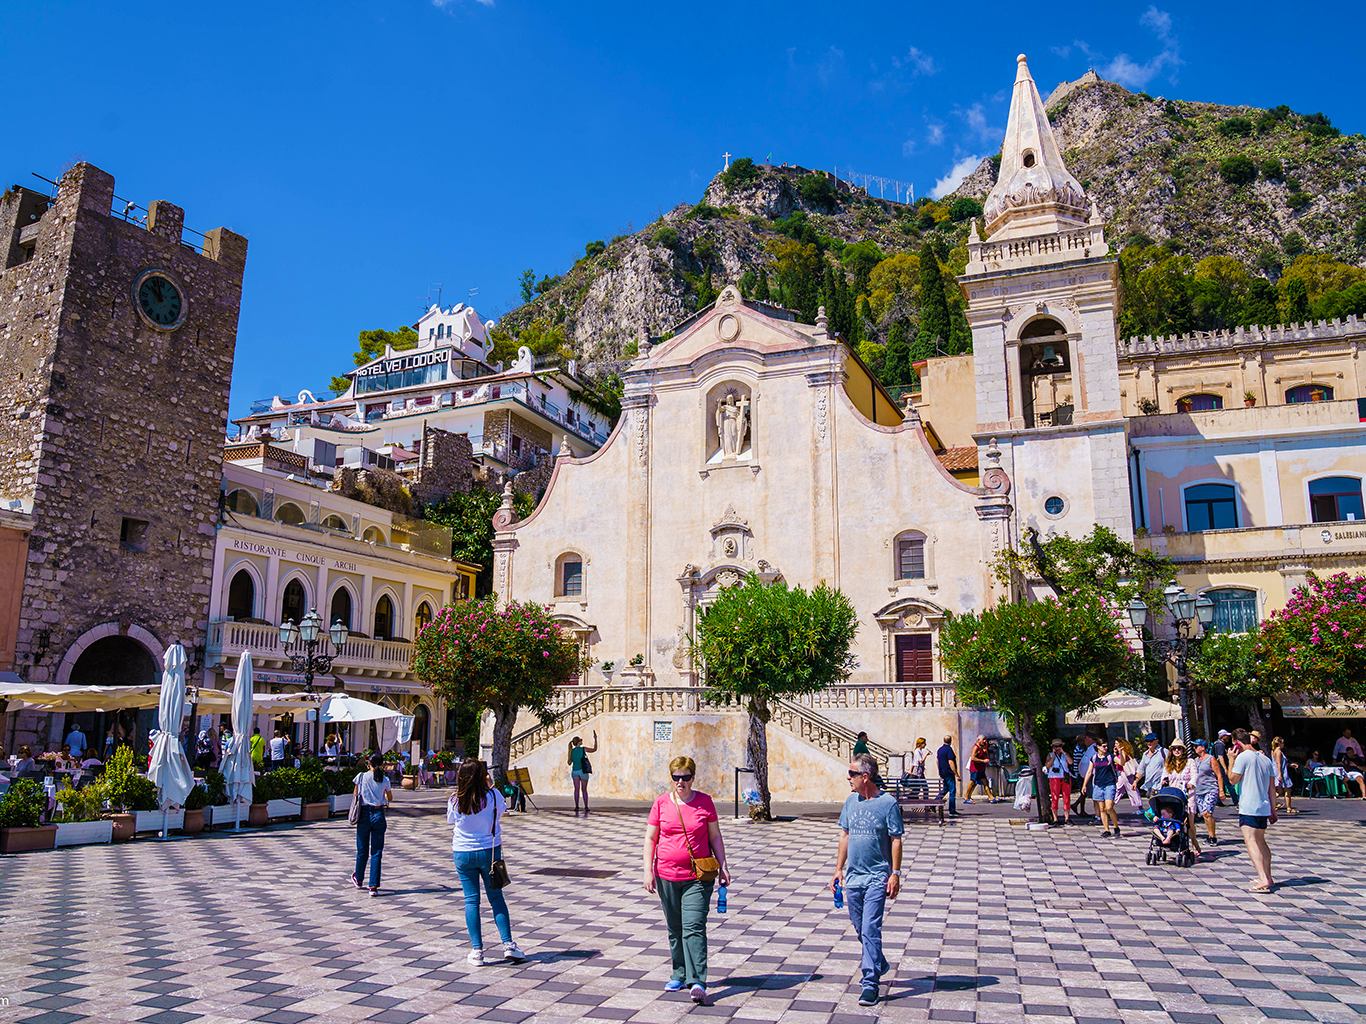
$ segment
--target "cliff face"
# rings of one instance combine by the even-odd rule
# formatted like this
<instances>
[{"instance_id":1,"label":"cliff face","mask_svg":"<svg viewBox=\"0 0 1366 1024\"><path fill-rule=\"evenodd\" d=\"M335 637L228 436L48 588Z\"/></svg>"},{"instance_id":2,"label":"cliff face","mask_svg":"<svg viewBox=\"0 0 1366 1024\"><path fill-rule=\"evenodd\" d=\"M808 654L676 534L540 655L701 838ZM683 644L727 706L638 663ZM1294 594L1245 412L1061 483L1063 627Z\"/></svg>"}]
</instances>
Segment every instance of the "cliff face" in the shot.
<instances>
[{"instance_id":1,"label":"cliff face","mask_svg":"<svg viewBox=\"0 0 1366 1024\"><path fill-rule=\"evenodd\" d=\"M1048 108L1069 168L1097 203L1114 244L1170 241L1197 260L1209 255L1229 255L1271 276L1300 251L1324 251L1353 264L1366 265L1366 142L1360 135L1336 137L1329 126L1281 108L1273 111L1151 98L1089 76L1054 91ZM987 159L946 199L913 207L872 197L824 174L795 167L762 167L754 180L739 184L715 177L696 206L681 205L637 233L613 240L603 252L581 259L533 301L506 314L500 326L516 335L531 325L560 325L566 345L592 370L610 369L632 354L640 334L661 335L694 311L709 270L714 289L762 267L774 275L777 247L794 236L792 217L808 222L837 265L844 244L872 239L886 256L915 251L932 235L952 247L962 244L971 211L951 211L956 198L983 199L995 181L994 161ZM1231 184L1225 160L1241 156L1252 162L1253 179ZM870 339L886 327L870 324ZM915 313L901 302L899 313Z\"/></svg>"}]
</instances>

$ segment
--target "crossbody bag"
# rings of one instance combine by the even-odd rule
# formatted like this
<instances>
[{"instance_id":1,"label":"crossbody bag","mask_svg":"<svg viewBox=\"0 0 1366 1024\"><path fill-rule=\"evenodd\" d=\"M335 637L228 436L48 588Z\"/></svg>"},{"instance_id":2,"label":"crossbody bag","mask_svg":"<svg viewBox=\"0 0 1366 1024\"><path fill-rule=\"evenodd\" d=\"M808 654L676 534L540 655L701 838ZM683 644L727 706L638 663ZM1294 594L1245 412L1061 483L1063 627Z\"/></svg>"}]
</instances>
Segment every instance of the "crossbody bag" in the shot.
<instances>
[{"instance_id":1,"label":"crossbody bag","mask_svg":"<svg viewBox=\"0 0 1366 1024\"><path fill-rule=\"evenodd\" d=\"M487 795L493 809L493 822L491 828L491 838L495 840L494 844L490 847L491 864L487 883L488 889L501 890L510 884L510 877L504 859L500 857L495 858L497 821L498 817L496 806L496 794L493 790Z\"/></svg>"},{"instance_id":2,"label":"crossbody bag","mask_svg":"<svg viewBox=\"0 0 1366 1024\"><path fill-rule=\"evenodd\" d=\"M713 857L696 858L693 853L690 841L679 803L671 794L670 797L674 804L679 817L680 825L689 854L692 870L697 880L704 882L714 881L719 875L720 867L719 861Z\"/></svg>"}]
</instances>

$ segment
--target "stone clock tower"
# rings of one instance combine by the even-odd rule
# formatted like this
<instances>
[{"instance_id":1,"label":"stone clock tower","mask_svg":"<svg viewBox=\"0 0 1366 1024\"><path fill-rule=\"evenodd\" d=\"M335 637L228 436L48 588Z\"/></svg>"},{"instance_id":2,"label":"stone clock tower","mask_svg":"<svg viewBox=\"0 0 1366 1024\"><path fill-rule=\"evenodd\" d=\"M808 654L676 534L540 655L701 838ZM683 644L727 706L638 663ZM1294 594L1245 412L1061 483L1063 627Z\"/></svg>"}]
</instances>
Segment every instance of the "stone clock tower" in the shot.
<instances>
[{"instance_id":1,"label":"stone clock tower","mask_svg":"<svg viewBox=\"0 0 1366 1024\"><path fill-rule=\"evenodd\" d=\"M204 642L224 436L247 241L222 227L201 236L183 231L183 210L162 200L150 203L143 220L124 216L109 173L80 163L63 176L54 197L14 186L0 200L0 485L0 506L14 517L25 517L29 532L18 621L12 624L14 652L0 670L11 669L33 682L137 683L171 642Z\"/></svg>"},{"instance_id":2,"label":"stone clock tower","mask_svg":"<svg viewBox=\"0 0 1366 1024\"><path fill-rule=\"evenodd\" d=\"M1094 521L1129 539L1133 530L1126 488L1116 483L1126 474L1125 423L1121 412L1116 347L1119 278L1099 213L1065 165L1024 55L1019 56L998 180L985 202L985 240L973 229L969 242L969 263L960 282L968 301L967 315L973 334L979 445L984 466L994 437L1000 445L1000 464L1013 482L1014 529L1085 534Z\"/></svg>"}]
</instances>

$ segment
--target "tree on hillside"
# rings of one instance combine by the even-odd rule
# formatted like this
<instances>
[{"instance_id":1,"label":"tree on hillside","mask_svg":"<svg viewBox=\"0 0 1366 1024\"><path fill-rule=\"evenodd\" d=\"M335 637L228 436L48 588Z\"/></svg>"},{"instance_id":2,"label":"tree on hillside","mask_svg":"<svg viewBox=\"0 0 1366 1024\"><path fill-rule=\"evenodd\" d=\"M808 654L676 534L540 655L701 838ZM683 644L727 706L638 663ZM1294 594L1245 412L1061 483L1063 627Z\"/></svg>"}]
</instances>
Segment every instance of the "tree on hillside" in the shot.
<instances>
[{"instance_id":1,"label":"tree on hillside","mask_svg":"<svg viewBox=\"0 0 1366 1024\"><path fill-rule=\"evenodd\" d=\"M822 583L810 592L780 581L766 584L753 574L743 582L723 590L699 620L690 650L703 668L709 697L737 699L744 704L749 714L747 750L761 802L751 814L763 820L771 820L771 795L768 778L767 727L774 699L816 692L847 678L856 664L851 648L859 623L852 602L842 593Z\"/></svg>"},{"instance_id":2,"label":"tree on hillside","mask_svg":"<svg viewBox=\"0 0 1366 1024\"><path fill-rule=\"evenodd\" d=\"M514 602L499 610L495 596L445 607L419 632L412 645L412 671L451 707L469 707L494 711L492 766L507 768L511 740L519 708L525 707L548 720L548 703L556 687L581 668L578 642L554 622L546 605Z\"/></svg>"},{"instance_id":3,"label":"tree on hillside","mask_svg":"<svg viewBox=\"0 0 1366 1024\"><path fill-rule=\"evenodd\" d=\"M761 176L761 171L751 158L743 157L732 161L728 169L724 171L721 176L726 187L732 190L741 189L757 183Z\"/></svg>"},{"instance_id":4,"label":"tree on hillside","mask_svg":"<svg viewBox=\"0 0 1366 1024\"><path fill-rule=\"evenodd\" d=\"M393 331L383 329L365 330L358 332L358 348L353 357L353 364L358 367L365 365L383 356L387 346L399 351L415 348L419 340L417 332L410 326L404 325ZM343 394L350 385L350 379L344 376L332 377L329 387L334 394Z\"/></svg>"},{"instance_id":5,"label":"tree on hillside","mask_svg":"<svg viewBox=\"0 0 1366 1024\"><path fill-rule=\"evenodd\" d=\"M908 331L904 322L899 320L892 326L883 358L883 365L880 380L887 386L906 385L914 383L915 372L912 366L910 345L908 341Z\"/></svg>"},{"instance_id":6,"label":"tree on hillside","mask_svg":"<svg viewBox=\"0 0 1366 1024\"><path fill-rule=\"evenodd\" d=\"M492 573L493 559L492 542L494 535L492 520L500 505L501 497L495 492L476 486L470 492L453 494L443 501L426 507L422 512L423 519L452 529L452 558L481 566L476 582L476 595L482 597L492 592ZM536 505L531 495L514 493L514 507L520 518L530 515Z\"/></svg>"},{"instance_id":7,"label":"tree on hillside","mask_svg":"<svg viewBox=\"0 0 1366 1024\"><path fill-rule=\"evenodd\" d=\"M528 303L533 299L535 291L535 274L533 269L527 268L522 273L519 278L519 288L523 303Z\"/></svg>"},{"instance_id":8,"label":"tree on hillside","mask_svg":"<svg viewBox=\"0 0 1366 1024\"><path fill-rule=\"evenodd\" d=\"M1003 713L1015 739L1025 751L1033 774L1039 821L1048 821L1047 801L1039 797L1047 791L1040 749L1032 729L1041 708L1072 710L1090 704L1129 677L1132 656L1120 634L1115 612L1097 597L1077 595L1064 604L1050 598L1038 603L1004 603L982 612L948 616L940 632L940 653L946 672L955 680L960 704L990 707Z\"/></svg>"},{"instance_id":9,"label":"tree on hillside","mask_svg":"<svg viewBox=\"0 0 1366 1024\"><path fill-rule=\"evenodd\" d=\"M941 265L932 245L927 242L922 248L919 256L920 286L920 323L917 339L932 353L947 343L951 332L950 319Z\"/></svg>"}]
</instances>

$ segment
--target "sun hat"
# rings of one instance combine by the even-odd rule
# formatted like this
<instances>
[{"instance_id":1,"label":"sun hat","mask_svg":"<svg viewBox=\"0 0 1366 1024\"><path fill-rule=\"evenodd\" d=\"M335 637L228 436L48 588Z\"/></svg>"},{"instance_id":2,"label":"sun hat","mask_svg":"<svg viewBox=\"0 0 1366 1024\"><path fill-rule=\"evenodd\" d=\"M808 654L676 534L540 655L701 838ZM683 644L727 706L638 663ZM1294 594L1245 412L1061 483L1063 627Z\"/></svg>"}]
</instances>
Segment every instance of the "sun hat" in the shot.
<instances>
[{"instance_id":1,"label":"sun hat","mask_svg":"<svg viewBox=\"0 0 1366 1024\"><path fill-rule=\"evenodd\" d=\"M1054 738L1052 741L1051 746L1058 747L1064 746L1063 741L1059 738Z\"/></svg>"},{"instance_id":2,"label":"sun hat","mask_svg":"<svg viewBox=\"0 0 1366 1024\"><path fill-rule=\"evenodd\" d=\"M1186 743L1178 738L1170 744L1171 749L1178 749L1186 750Z\"/></svg>"}]
</instances>

